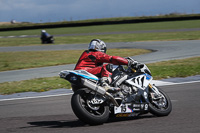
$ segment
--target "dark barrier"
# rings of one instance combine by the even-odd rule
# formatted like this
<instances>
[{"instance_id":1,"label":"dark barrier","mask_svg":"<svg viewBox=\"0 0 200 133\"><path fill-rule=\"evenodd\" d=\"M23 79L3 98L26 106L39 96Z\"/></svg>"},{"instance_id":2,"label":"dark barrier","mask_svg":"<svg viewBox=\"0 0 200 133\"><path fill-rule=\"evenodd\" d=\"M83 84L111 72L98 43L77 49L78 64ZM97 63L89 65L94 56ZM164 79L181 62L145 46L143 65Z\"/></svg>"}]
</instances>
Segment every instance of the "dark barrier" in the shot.
<instances>
[{"instance_id":1,"label":"dark barrier","mask_svg":"<svg viewBox=\"0 0 200 133\"><path fill-rule=\"evenodd\" d=\"M169 17L147 17L136 19L122 20L113 21L112 19L107 21L91 22L80 22L76 21L74 22L70 22L55 24L48 23L44 25L37 24L29 26L12 27L6 28L0 28L0 31L6 31L21 30L38 29L54 28L67 27L74 27L87 26L102 25L119 24L134 23L138 23L155 22L172 21L190 20L195 20L200 19L200 15L195 15L197 16L187 16Z\"/></svg>"}]
</instances>

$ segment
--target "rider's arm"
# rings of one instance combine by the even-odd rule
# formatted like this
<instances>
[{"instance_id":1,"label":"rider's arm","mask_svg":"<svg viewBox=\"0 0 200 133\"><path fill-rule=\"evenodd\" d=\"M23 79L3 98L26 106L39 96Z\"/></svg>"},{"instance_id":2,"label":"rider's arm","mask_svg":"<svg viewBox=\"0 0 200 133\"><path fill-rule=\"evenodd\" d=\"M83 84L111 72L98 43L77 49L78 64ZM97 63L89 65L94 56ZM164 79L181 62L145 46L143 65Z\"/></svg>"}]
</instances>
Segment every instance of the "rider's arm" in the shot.
<instances>
[{"instance_id":1,"label":"rider's arm","mask_svg":"<svg viewBox=\"0 0 200 133\"><path fill-rule=\"evenodd\" d=\"M128 60L124 58L117 56L111 56L101 52L99 53L98 54L98 61L102 63L110 63L116 65L128 65Z\"/></svg>"},{"instance_id":2,"label":"rider's arm","mask_svg":"<svg viewBox=\"0 0 200 133\"><path fill-rule=\"evenodd\" d=\"M128 65L128 60L124 58L117 56L112 56L111 61L112 64L117 65Z\"/></svg>"}]
</instances>

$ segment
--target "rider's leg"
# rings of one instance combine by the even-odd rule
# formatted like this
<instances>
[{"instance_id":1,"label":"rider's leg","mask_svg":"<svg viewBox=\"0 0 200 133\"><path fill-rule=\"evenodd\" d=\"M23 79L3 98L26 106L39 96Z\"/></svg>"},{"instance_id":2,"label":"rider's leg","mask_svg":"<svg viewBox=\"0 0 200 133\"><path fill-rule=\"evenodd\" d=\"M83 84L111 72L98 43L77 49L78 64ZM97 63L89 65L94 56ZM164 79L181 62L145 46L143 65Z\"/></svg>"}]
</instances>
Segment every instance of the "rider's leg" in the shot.
<instances>
[{"instance_id":1,"label":"rider's leg","mask_svg":"<svg viewBox=\"0 0 200 133\"><path fill-rule=\"evenodd\" d=\"M109 64L105 64L102 66L101 73L101 82L100 80L101 84L101 85L106 91L111 92L115 92L120 90L120 88L116 87L111 87L110 85L112 81L111 77L112 73L112 66Z\"/></svg>"},{"instance_id":2,"label":"rider's leg","mask_svg":"<svg viewBox=\"0 0 200 133\"><path fill-rule=\"evenodd\" d=\"M100 82L102 87L107 91L114 92L119 90L119 88L111 87L110 85L112 81L111 79L112 71L112 66L109 64L104 64L103 66L92 68L87 69L86 71L87 71L99 77L101 77Z\"/></svg>"}]
</instances>

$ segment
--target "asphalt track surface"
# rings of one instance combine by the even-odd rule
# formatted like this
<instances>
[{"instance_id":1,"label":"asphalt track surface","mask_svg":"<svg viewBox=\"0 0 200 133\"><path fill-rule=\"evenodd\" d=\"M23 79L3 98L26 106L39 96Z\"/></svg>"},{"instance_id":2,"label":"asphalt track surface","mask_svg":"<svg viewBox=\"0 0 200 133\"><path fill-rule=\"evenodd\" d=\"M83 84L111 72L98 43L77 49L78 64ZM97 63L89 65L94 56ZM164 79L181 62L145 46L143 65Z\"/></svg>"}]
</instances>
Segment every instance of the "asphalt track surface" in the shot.
<instances>
[{"instance_id":1,"label":"asphalt track surface","mask_svg":"<svg viewBox=\"0 0 200 133\"><path fill-rule=\"evenodd\" d=\"M3 133L15 132L20 133L65 133L63 132L72 133L100 133L104 132L119 133L130 133L128 132L137 133L196 133L200 133L199 121L200 123L200 115L199 111L200 107L199 101L200 97L200 82L195 83L191 83L174 85L162 86L161 88L171 97L173 109L170 115L166 117L156 117L150 114L143 115L136 118L112 118L106 123L102 125L94 126L90 126L81 122L77 118L73 113L71 108L70 101L71 95L53 97L45 98L25 99L21 100L1 101L0 104L0 132Z\"/></svg>"}]
</instances>

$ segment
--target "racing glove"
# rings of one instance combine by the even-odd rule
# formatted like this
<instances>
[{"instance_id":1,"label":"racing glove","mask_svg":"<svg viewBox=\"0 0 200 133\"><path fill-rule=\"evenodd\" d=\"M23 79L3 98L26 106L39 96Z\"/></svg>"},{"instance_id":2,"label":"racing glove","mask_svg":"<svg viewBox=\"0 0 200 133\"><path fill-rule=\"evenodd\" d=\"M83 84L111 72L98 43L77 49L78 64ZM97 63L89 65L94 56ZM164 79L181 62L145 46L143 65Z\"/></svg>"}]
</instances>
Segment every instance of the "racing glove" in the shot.
<instances>
[{"instance_id":1,"label":"racing glove","mask_svg":"<svg viewBox=\"0 0 200 133\"><path fill-rule=\"evenodd\" d=\"M137 70L139 67L140 63L139 63L135 60L133 60L133 59L129 57L125 59L129 60L128 61L128 67L130 67Z\"/></svg>"}]
</instances>

